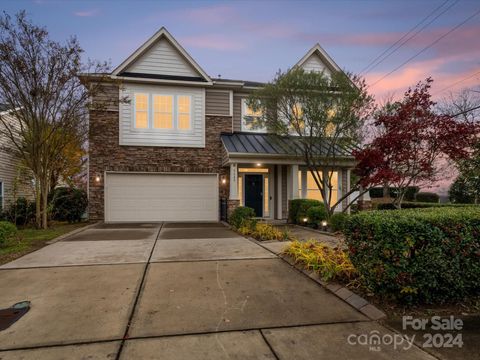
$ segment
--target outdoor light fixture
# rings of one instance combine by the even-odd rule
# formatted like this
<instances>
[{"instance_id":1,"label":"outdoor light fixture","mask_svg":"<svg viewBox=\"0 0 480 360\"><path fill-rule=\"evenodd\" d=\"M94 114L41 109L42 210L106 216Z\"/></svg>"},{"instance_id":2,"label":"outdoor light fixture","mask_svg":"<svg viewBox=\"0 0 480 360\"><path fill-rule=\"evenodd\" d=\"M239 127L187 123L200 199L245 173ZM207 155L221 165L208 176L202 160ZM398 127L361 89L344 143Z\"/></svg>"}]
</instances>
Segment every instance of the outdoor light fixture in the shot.
<instances>
[{"instance_id":1,"label":"outdoor light fixture","mask_svg":"<svg viewBox=\"0 0 480 360\"><path fill-rule=\"evenodd\" d=\"M256 166L259 167L263 164L260 163L257 163Z\"/></svg>"},{"instance_id":2,"label":"outdoor light fixture","mask_svg":"<svg viewBox=\"0 0 480 360\"><path fill-rule=\"evenodd\" d=\"M95 180L98 184L101 180L101 177L98 175L96 175Z\"/></svg>"},{"instance_id":3,"label":"outdoor light fixture","mask_svg":"<svg viewBox=\"0 0 480 360\"><path fill-rule=\"evenodd\" d=\"M327 229L327 224L328 226L327 220L326 222L325 220L321 222L322 229L326 231Z\"/></svg>"},{"instance_id":4,"label":"outdoor light fixture","mask_svg":"<svg viewBox=\"0 0 480 360\"><path fill-rule=\"evenodd\" d=\"M303 222L306 223L307 223L308 219L309 218L303 218Z\"/></svg>"},{"instance_id":5,"label":"outdoor light fixture","mask_svg":"<svg viewBox=\"0 0 480 360\"><path fill-rule=\"evenodd\" d=\"M222 184L226 184L227 180L226 181L226 176L222 175L221 178L221 182Z\"/></svg>"}]
</instances>

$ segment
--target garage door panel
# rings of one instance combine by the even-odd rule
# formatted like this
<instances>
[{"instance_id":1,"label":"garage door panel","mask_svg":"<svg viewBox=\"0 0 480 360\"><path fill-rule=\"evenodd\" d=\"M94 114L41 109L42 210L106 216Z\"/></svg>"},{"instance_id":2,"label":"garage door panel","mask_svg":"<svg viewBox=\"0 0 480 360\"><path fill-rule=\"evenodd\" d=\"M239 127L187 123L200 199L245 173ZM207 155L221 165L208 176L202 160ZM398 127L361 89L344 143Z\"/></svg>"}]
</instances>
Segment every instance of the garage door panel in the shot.
<instances>
[{"instance_id":1,"label":"garage door panel","mask_svg":"<svg viewBox=\"0 0 480 360\"><path fill-rule=\"evenodd\" d=\"M218 221L218 181L216 175L209 175L187 174L183 175L151 174L106 174L106 221Z\"/></svg>"}]
</instances>

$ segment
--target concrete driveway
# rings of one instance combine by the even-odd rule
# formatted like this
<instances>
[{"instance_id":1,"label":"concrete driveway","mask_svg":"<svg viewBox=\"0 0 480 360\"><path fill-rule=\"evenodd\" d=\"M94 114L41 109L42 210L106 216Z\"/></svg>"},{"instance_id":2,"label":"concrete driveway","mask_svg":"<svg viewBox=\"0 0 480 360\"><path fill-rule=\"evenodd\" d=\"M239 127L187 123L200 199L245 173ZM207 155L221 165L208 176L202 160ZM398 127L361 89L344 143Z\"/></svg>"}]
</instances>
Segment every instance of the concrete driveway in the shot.
<instances>
[{"instance_id":1,"label":"concrete driveway","mask_svg":"<svg viewBox=\"0 0 480 360\"><path fill-rule=\"evenodd\" d=\"M303 359L434 359L416 347L406 351L388 345L375 353L367 346L347 344L347 336L378 332L383 335L394 334L369 319L279 258L275 254L216 223L168 223L164 224L100 224L0 267L0 309L24 300L32 301L30 311L9 328L0 332L0 360L19 359Z\"/></svg>"}]
</instances>

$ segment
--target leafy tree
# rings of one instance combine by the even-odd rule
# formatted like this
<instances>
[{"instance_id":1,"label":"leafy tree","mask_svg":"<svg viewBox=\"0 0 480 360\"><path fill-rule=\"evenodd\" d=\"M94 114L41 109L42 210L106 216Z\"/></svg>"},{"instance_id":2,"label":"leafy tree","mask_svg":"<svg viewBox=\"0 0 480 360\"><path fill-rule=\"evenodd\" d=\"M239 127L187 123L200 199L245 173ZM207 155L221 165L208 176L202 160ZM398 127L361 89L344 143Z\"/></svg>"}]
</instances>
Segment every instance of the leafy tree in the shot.
<instances>
[{"instance_id":1,"label":"leafy tree","mask_svg":"<svg viewBox=\"0 0 480 360\"><path fill-rule=\"evenodd\" d=\"M265 126L274 134L279 136L290 137L297 143L299 152L312 176L323 198L323 202L329 217L340 203L354 192L360 190L360 182L353 183L350 191L336 200L332 198L332 190L334 185L332 180L333 170L345 160L339 152L340 148L351 148L360 142L362 126L373 108L373 98L367 93L365 82L356 76L351 76L342 72L337 72L329 76L322 72L307 72L300 68L295 68L286 72L279 72L274 80L252 94L248 100L249 107L264 114L256 126ZM361 190L362 194L367 190Z\"/></svg>"},{"instance_id":2,"label":"leafy tree","mask_svg":"<svg viewBox=\"0 0 480 360\"><path fill-rule=\"evenodd\" d=\"M383 129L382 133L377 137L364 149L357 154L362 169L372 164L376 166L361 180L367 183L374 183L380 181L388 182L398 188L398 194L394 201L395 207L399 208L410 185L425 186L436 180L439 168L439 159L450 159L458 162L468 158L470 149L475 140L478 133L478 127L471 123L457 120L450 115L436 113L434 109L435 104L431 99L429 92L433 79L429 78L424 82L419 82L414 89L410 88L405 94L402 100L386 106L376 113L374 125Z\"/></svg>"},{"instance_id":3,"label":"leafy tree","mask_svg":"<svg viewBox=\"0 0 480 360\"><path fill-rule=\"evenodd\" d=\"M8 13L0 17L0 101L10 109L8 116L0 116L0 134L11 141L10 147L33 174L36 193L36 223L38 227L47 228L47 198L56 172L66 168L62 165L67 148L73 143L78 144L84 141L87 130L87 113L90 97L102 89L93 83L86 89L79 81L78 74L93 71L101 74L107 70L107 64L89 61L83 64L81 58L83 51L76 38L73 37L62 43L51 40L46 29L33 24L22 10L13 19Z\"/></svg>"},{"instance_id":4,"label":"leafy tree","mask_svg":"<svg viewBox=\"0 0 480 360\"><path fill-rule=\"evenodd\" d=\"M467 204L478 202L478 198L480 193L480 187L476 187L465 179L465 178L460 175L455 180L450 187L449 192L449 197L450 201L454 203Z\"/></svg>"}]
</instances>

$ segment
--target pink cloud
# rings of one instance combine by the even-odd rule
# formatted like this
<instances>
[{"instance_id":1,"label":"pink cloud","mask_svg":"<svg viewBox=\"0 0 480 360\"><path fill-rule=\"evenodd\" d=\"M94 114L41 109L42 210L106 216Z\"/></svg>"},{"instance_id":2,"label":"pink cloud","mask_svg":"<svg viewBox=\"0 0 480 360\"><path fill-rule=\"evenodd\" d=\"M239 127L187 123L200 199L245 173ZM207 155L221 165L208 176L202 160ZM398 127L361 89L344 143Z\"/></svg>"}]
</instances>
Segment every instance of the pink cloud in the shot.
<instances>
[{"instance_id":1,"label":"pink cloud","mask_svg":"<svg viewBox=\"0 0 480 360\"><path fill-rule=\"evenodd\" d=\"M184 37L180 37L180 43L184 44L188 46L207 49L217 50L221 50L238 51L243 50L246 46L245 44L237 40L232 39L232 37L227 37L222 35L216 34L208 34L204 35L200 35Z\"/></svg>"},{"instance_id":2,"label":"pink cloud","mask_svg":"<svg viewBox=\"0 0 480 360\"><path fill-rule=\"evenodd\" d=\"M98 15L99 13L98 9L91 9L93 10L80 11L74 12L74 15L80 17L93 17Z\"/></svg>"},{"instance_id":3,"label":"pink cloud","mask_svg":"<svg viewBox=\"0 0 480 360\"><path fill-rule=\"evenodd\" d=\"M480 58L480 49L475 49L474 56L455 54L448 56L438 57L428 60L413 62L398 70L376 84L371 86L369 90L379 99L388 95L394 93L396 97L402 96L404 91L409 87L430 76L435 80L431 90L432 97L437 100L443 97L451 91L455 91L464 88L475 86L479 84L480 75L473 75L480 70L478 64L477 66L453 73L443 69L447 66L459 62L471 60L473 58ZM373 84L387 73L385 72L377 72L366 74L367 83ZM454 85L452 84L466 78L466 80ZM445 91L441 91L448 87Z\"/></svg>"}]
</instances>

